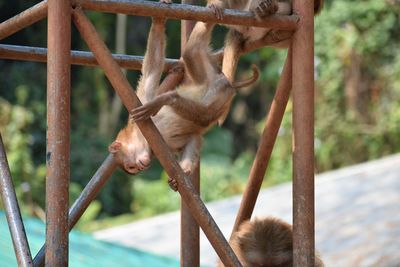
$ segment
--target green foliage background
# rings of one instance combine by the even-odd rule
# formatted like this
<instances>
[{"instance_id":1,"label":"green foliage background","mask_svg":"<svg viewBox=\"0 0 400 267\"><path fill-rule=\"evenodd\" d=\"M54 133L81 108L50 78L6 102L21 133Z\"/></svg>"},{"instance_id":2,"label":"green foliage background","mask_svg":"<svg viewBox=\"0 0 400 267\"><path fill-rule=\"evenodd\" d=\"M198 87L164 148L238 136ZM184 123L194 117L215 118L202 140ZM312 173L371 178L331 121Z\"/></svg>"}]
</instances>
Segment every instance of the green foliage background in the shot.
<instances>
[{"instance_id":1,"label":"green foliage background","mask_svg":"<svg viewBox=\"0 0 400 267\"><path fill-rule=\"evenodd\" d=\"M315 141L316 173L380 157L400 151L400 49L400 29L399 24L400 4L399 0L326 0L325 8L315 21L316 102ZM250 64L257 64L263 73L257 85L241 92L236 98L229 117L222 128L215 128L206 135L202 152L201 173L202 197L207 201L226 197L243 191L259 138L283 63L287 51L265 48L242 57L237 76L248 74ZM45 178L46 124L46 67L41 63L0 60L0 129L6 149L14 182L23 212L43 218ZM72 66L71 134L71 202L75 199L108 153L107 146L127 120L127 113L124 109L120 114L118 121L110 121L108 115L113 108L111 104L115 93L99 68ZM91 230L156 214L179 208L180 202L178 194L170 190L166 182L167 176L155 159L151 170L136 176L129 176L118 170L111 178L95 202L91 205L78 226L82 229ZM265 179L266 186L291 180L291 126L292 104L290 100ZM148 18L128 17L127 54L143 55L150 23ZM46 47L46 21L42 21L2 41L1 43ZM90 18L113 52L115 45L115 14L89 13ZM168 39L167 56L171 58L179 58L180 28L178 21L169 21L167 32ZM11 1L0 0L0 22L33 5L34 1ZM226 30L219 26L213 33L213 48L221 48ZM73 27L72 49L88 50ZM136 84L139 72L128 71L127 76L132 85ZM103 125L117 125L110 128Z\"/></svg>"}]
</instances>

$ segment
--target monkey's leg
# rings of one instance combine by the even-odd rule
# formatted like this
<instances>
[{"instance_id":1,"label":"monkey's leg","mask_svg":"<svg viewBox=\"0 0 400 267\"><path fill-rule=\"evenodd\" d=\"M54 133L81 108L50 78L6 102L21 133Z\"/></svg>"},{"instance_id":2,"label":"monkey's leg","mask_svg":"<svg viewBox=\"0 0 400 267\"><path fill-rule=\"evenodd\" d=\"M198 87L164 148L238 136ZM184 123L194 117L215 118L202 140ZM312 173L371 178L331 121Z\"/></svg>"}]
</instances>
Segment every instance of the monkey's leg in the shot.
<instances>
[{"instance_id":1,"label":"monkey's leg","mask_svg":"<svg viewBox=\"0 0 400 267\"><path fill-rule=\"evenodd\" d=\"M149 34L146 51L144 58L142 69L142 76L139 82L137 93L140 99L145 103L153 99L156 93L157 88L158 88L165 62L165 19L153 18L152 25Z\"/></svg>"},{"instance_id":2,"label":"monkey's leg","mask_svg":"<svg viewBox=\"0 0 400 267\"><path fill-rule=\"evenodd\" d=\"M202 143L202 139L200 135L194 135L186 145L183 150L180 162L180 166L181 166L186 175L190 175L195 168L200 158L200 152ZM175 191L177 191L177 185L178 187L177 181L173 178L169 177L168 182L171 188Z\"/></svg>"},{"instance_id":3,"label":"monkey's leg","mask_svg":"<svg viewBox=\"0 0 400 267\"><path fill-rule=\"evenodd\" d=\"M215 74L219 72L215 63L211 58L209 54L209 44L211 37L211 33L215 23L209 23L197 22L190 36L183 54L183 60L185 64L185 73L191 77L195 84L205 84L215 78Z\"/></svg>"},{"instance_id":4,"label":"monkey's leg","mask_svg":"<svg viewBox=\"0 0 400 267\"><path fill-rule=\"evenodd\" d=\"M244 41L242 34L234 30L229 30L225 41L224 54L222 64L222 71L228 80L229 82L233 83L239 59L241 55L241 52Z\"/></svg>"},{"instance_id":5,"label":"monkey's leg","mask_svg":"<svg viewBox=\"0 0 400 267\"><path fill-rule=\"evenodd\" d=\"M250 0L248 6L247 10L251 12L256 15L257 18L261 19L267 16L274 14L278 11L278 1L276 0Z\"/></svg>"}]
</instances>

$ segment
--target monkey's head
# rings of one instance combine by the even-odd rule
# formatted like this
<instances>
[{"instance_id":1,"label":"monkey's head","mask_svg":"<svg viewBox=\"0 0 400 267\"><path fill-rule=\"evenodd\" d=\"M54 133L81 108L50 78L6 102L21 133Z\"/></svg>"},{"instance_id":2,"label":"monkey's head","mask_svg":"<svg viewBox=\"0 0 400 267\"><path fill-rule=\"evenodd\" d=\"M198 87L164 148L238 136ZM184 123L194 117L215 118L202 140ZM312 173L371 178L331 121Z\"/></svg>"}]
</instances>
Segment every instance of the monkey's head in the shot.
<instances>
[{"instance_id":1,"label":"monkey's head","mask_svg":"<svg viewBox=\"0 0 400 267\"><path fill-rule=\"evenodd\" d=\"M235 246L236 246L244 267L292 267L292 252L293 248L292 241L292 226L279 219L271 217L261 219L256 219L252 221L246 221L240 226L239 231L235 233L233 240Z\"/></svg>"},{"instance_id":2,"label":"monkey's head","mask_svg":"<svg viewBox=\"0 0 400 267\"><path fill-rule=\"evenodd\" d=\"M147 141L141 133L139 129L136 124L129 122L127 126L119 132L116 139L108 148L109 152L113 154L115 160L120 167L129 174L135 174L148 168L150 165L152 153Z\"/></svg>"}]
</instances>

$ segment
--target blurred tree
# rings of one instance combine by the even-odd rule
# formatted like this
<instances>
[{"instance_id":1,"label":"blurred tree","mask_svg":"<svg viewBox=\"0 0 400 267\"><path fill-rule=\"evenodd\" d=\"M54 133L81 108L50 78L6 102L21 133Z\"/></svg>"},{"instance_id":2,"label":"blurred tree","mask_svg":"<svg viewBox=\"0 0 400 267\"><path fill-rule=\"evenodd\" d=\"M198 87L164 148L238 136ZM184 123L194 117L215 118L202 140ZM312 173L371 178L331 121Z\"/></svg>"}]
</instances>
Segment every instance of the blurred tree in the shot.
<instances>
[{"instance_id":1,"label":"blurred tree","mask_svg":"<svg viewBox=\"0 0 400 267\"><path fill-rule=\"evenodd\" d=\"M397 1L368 1L333 1L316 21L317 90L316 137L317 170L322 171L371 159L399 151L399 143L398 138L400 118L397 113L399 98L399 88L396 84L398 70L399 48L399 13L400 7Z\"/></svg>"}]
</instances>

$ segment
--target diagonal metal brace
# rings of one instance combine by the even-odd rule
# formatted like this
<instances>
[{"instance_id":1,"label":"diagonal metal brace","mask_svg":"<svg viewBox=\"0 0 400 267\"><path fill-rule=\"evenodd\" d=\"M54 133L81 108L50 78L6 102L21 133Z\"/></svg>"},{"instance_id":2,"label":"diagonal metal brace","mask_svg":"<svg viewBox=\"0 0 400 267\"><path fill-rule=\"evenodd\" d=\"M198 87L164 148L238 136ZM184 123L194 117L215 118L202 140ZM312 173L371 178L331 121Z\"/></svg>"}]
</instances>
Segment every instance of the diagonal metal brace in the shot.
<instances>
[{"instance_id":1,"label":"diagonal metal brace","mask_svg":"<svg viewBox=\"0 0 400 267\"><path fill-rule=\"evenodd\" d=\"M187 206L191 208L192 215L203 230L212 245L223 262L228 266L241 266L235 255L209 212L191 183L182 170L158 130L150 119L143 122L136 123L150 145L154 153L170 177L174 177L178 183L178 190ZM72 15L74 23L89 47L111 83L127 109L129 111L141 105L140 101L118 65L112 57L110 52L104 43L91 22L88 19L80 7L73 9Z\"/></svg>"},{"instance_id":2,"label":"diagonal metal brace","mask_svg":"<svg viewBox=\"0 0 400 267\"><path fill-rule=\"evenodd\" d=\"M12 239L17 260L18 266L27 267L33 266L32 263L32 259L26 234L19 207L18 202L14 188L6 155L2 138L0 133L0 192L4 206L8 224Z\"/></svg>"}]
</instances>

